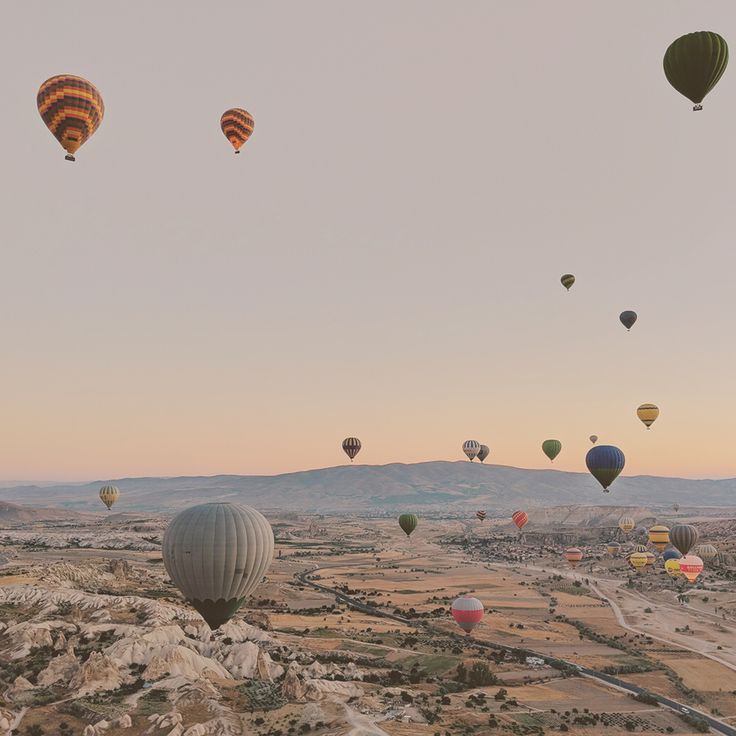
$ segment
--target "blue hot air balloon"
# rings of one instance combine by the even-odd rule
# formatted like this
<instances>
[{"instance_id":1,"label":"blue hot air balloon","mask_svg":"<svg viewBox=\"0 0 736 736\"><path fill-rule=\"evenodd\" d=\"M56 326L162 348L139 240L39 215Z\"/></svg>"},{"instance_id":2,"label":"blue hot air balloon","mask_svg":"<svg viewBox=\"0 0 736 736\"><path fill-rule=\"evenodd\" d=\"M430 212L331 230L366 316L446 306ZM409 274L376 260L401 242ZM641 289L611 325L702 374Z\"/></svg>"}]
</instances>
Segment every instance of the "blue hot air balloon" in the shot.
<instances>
[{"instance_id":1,"label":"blue hot air balloon","mask_svg":"<svg viewBox=\"0 0 736 736\"><path fill-rule=\"evenodd\" d=\"M586 456L586 464L589 471L602 485L604 492L608 492L610 484L616 479L623 469L625 464L625 457L623 453L619 448L609 445L597 445L589 450Z\"/></svg>"},{"instance_id":2,"label":"blue hot air balloon","mask_svg":"<svg viewBox=\"0 0 736 736\"><path fill-rule=\"evenodd\" d=\"M671 559L679 559L683 556L678 550L673 547L669 547L663 551L662 556L664 562L665 562Z\"/></svg>"}]
</instances>

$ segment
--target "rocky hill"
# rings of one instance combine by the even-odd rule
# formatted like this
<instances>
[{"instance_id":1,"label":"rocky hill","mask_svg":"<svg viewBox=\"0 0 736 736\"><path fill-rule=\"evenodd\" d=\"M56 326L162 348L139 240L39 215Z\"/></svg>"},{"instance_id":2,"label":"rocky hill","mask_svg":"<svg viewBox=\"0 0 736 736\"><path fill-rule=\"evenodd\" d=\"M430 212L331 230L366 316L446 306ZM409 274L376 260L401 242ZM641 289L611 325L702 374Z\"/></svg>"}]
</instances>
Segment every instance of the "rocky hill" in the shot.
<instances>
[{"instance_id":1,"label":"rocky hill","mask_svg":"<svg viewBox=\"0 0 736 736\"><path fill-rule=\"evenodd\" d=\"M197 503L214 500L240 501L260 508L326 512L395 512L406 508L426 512L463 514L474 508L485 508L503 515L517 507L532 508L566 505L626 505L667 508L676 502L684 507L697 501L698 506L732 506L736 497L736 479L714 480L693 480L647 476L619 477L610 494L604 494L591 475L551 470L531 470L479 463L439 461L413 464L349 465L271 476L231 476L156 478L127 478L113 481L122 490L116 511L173 511ZM22 486L0 489L0 499L34 505L52 505L75 510L100 510L99 482L46 487Z\"/></svg>"}]
</instances>

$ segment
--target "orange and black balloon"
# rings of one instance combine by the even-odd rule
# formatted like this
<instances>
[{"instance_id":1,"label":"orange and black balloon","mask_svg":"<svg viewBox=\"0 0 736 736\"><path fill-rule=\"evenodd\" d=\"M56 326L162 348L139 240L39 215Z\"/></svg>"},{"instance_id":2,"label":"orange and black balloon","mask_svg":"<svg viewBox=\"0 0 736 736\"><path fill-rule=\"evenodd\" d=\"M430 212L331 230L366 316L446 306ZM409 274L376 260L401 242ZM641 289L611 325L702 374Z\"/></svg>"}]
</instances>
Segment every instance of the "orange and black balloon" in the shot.
<instances>
[{"instance_id":1,"label":"orange and black balloon","mask_svg":"<svg viewBox=\"0 0 736 736\"><path fill-rule=\"evenodd\" d=\"M37 106L42 119L52 133L67 152L66 160L75 161L74 155L83 143L97 130L104 116L104 105L101 95L94 85L82 78L72 75L57 75L44 82L39 89L37 96Z\"/></svg>"},{"instance_id":2,"label":"orange and black balloon","mask_svg":"<svg viewBox=\"0 0 736 736\"><path fill-rule=\"evenodd\" d=\"M222 131L228 139L235 150L236 154L240 153L240 149L253 133L255 123L252 115L242 108L232 108L224 112L220 122Z\"/></svg>"}]
</instances>

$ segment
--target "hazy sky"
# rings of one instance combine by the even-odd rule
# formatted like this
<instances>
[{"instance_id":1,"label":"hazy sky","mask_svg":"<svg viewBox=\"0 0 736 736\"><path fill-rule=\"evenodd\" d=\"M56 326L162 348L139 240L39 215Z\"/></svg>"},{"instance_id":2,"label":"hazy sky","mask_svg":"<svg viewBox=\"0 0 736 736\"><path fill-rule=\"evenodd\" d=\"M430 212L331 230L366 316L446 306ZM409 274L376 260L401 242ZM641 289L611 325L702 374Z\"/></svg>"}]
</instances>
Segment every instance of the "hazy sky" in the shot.
<instances>
[{"instance_id":1,"label":"hazy sky","mask_svg":"<svg viewBox=\"0 0 736 736\"><path fill-rule=\"evenodd\" d=\"M0 478L88 479L150 474L270 473L342 463L341 439L354 434L363 439L362 463L462 458L461 441L473 437L491 446L493 463L549 467L539 444L553 436L565 445L554 467L582 471L591 432L626 452L626 473L736 476L736 414L734 324L736 67L728 70L699 113L664 80L661 57L670 41L687 31L714 30L736 45L736 6L733 1L623 0L613 3L565 0L226 2L23 2L6 6L1 33L3 124L1 250ZM60 72L82 75L98 85L107 106L102 126L71 164L36 112L35 93L45 79ZM244 106L256 117L255 133L237 158L219 129L219 115L230 106ZM634 416L640 402L659 403L662 415L649 433ZM630 307L640 320L628 335L617 316ZM558 281L569 270L579 279L569 294Z\"/></svg>"}]
</instances>

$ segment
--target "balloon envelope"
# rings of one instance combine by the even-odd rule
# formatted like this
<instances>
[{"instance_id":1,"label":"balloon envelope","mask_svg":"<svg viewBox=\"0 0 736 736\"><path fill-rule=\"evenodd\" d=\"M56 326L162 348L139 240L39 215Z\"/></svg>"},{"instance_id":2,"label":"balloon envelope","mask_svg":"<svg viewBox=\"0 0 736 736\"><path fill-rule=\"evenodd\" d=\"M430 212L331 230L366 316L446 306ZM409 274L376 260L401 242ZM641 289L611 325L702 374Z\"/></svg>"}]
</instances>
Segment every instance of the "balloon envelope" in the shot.
<instances>
[{"instance_id":1,"label":"balloon envelope","mask_svg":"<svg viewBox=\"0 0 736 736\"><path fill-rule=\"evenodd\" d=\"M701 545L698 545L695 550L696 554L705 561L709 561L716 558L718 554L717 549L711 544L705 544Z\"/></svg>"},{"instance_id":2,"label":"balloon envelope","mask_svg":"<svg viewBox=\"0 0 736 736\"><path fill-rule=\"evenodd\" d=\"M480 600L471 596L461 596L454 601L451 608L452 616L458 624L466 633L470 633L478 624L482 620L484 613L484 607Z\"/></svg>"},{"instance_id":3,"label":"balloon envelope","mask_svg":"<svg viewBox=\"0 0 736 736\"><path fill-rule=\"evenodd\" d=\"M252 114L241 108L231 108L224 112L221 117L220 123L222 132L229 141L235 150L235 153L239 153L241 148L253 133L255 123Z\"/></svg>"},{"instance_id":4,"label":"balloon envelope","mask_svg":"<svg viewBox=\"0 0 736 736\"><path fill-rule=\"evenodd\" d=\"M672 547L663 550L662 557L665 562L669 560L676 560L682 557L682 555L679 551Z\"/></svg>"},{"instance_id":5,"label":"balloon envelope","mask_svg":"<svg viewBox=\"0 0 736 736\"><path fill-rule=\"evenodd\" d=\"M572 274L564 274L560 280L563 286L569 291L572 286L575 282L575 276Z\"/></svg>"},{"instance_id":6,"label":"balloon envelope","mask_svg":"<svg viewBox=\"0 0 736 736\"><path fill-rule=\"evenodd\" d=\"M591 435L589 438L591 442L591 443L595 444L598 440L598 436L596 435Z\"/></svg>"},{"instance_id":7,"label":"balloon envelope","mask_svg":"<svg viewBox=\"0 0 736 736\"><path fill-rule=\"evenodd\" d=\"M649 429L659 415L659 410L657 406L653 404L641 404L637 410L637 415L640 420Z\"/></svg>"},{"instance_id":8,"label":"balloon envelope","mask_svg":"<svg viewBox=\"0 0 736 736\"><path fill-rule=\"evenodd\" d=\"M579 548L573 547L565 550L564 554L565 558L572 568L576 567L576 566L583 558L583 553Z\"/></svg>"},{"instance_id":9,"label":"balloon envelope","mask_svg":"<svg viewBox=\"0 0 736 736\"><path fill-rule=\"evenodd\" d=\"M669 528L663 525L656 525L649 528L648 533L649 542L661 553L670 542L669 535Z\"/></svg>"},{"instance_id":10,"label":"balloon envelope","mask_svg":"<svg viewBox=\"0 0 736 736\"><path fill-rule=\"evenodd\" d=\"M700 31L679 37L666 50L663 61L664 73L670 84L680 93L694 103L694 110L701 109L701 102L717 83L725 71L728 61L728 47L726 41L719 34L709 31Z\"/></svg>"},{"instance_id":11,"label":"balloon envelope","mask_svg":"<svg viewBox=\"0 0 736 736\"><path fill-rule=\"evenodd\" d=\"M466 440L463 444L462 449L465 454L471 462L478 455L480 448L480 443L474 440Z\"/></svg>"},{"instance_id":12,"label":"balloon envelope","mask_svg":"<svg viewBox=\"0 0 736 736\"><path fill-rule=\"evenodd\" d=\"M680 576L681 574L679 558L670 558L665 561L664 566L665 570L670 576L674 578Z\"/></svg>"},{"instance_id":13,"label":"balloon envelope","mask_svg":"<svg viewBox=\"0 0 736 736\"><path fill-rule=\"evenodd\" d=\"M344 439L342 443L342 448L352 462L355 457L358 453L362 447L361 442L357 437L349 437Z\"/></svg>"},{"instance_id":14,"label":"balloon envelope","mask_svg":"<svg viewBox=\"0 0 736 736\"><path fill-rule=\"evenodd\" d=\"M703 570L704 566L703 560L699 557L695 555L685 555L679 560L680 570L681 572L690 583L694 583L697 579Z\"/></svg>"},{"instance_id":15,"label":"balloon envelope","mask_svg":"<svg viewBox=\"0 0 736 736\"><path fill-rule=\"evenodd\" d=\"M480 510L476 512L476 516L480 521L484 521L486 518L486 512L482 510Z\"/></svg>"},{"instance_id":16,"label":"balloon envelope","mask_svg":"<svg viewBox=\"0 0 736 736\"><path fill-rule=\"evenodd\" d=\"M622 471L625 464L625 457L623 453L619 448L609 445L596 445L587 452L586 459L586 464L590 473L596 478L603 488L604 492L608 492L609 487Z\"/></svg>"},{"instance_id":17,"label":"balloon envelope","mask_svg":"<svg viewBox=\"0 0 736 736\"><path fill-rule=\"evenodd\" d=\"M482 462L489 456L490 450L488 446L481 444L477 454L477 458Z\"/></svg>"},{"instance_id":18,"label":"balloon envelope","mask_svg":"<svg viewBox=\"0 0 736 736\"><path fill-rule=\"evenodd\" d=\"M401 529L405 532L407 536L410 536L417 526L418 522L418 519L416 515L407 513L399 515L399 524Z\"/></svg>"},{"instance_id":19,"label":"balloon envelope","mask_svg":"<svg viewBox=\"0 0 736 736\"><path fill-rule=\"evenodd\" d=\"M512 513L512 520L515 525L521 530L528 521L528 514L524 511L520 511L518 510Z\"/></svg>"},{"instance_id":20,"label":"balloon envelope","mask_svg":"<svg viewBox=\"0 0 736 736\"><path fill-rule=\"evenodd\" d=\"M644 568L648 563L648 558L646 552L633 552L629 557L629 561L635 569L640 570Z\"/></svg>"},{"instance_id":21,"label":"balloon envelope","mask_svg":"<svg viewBox=\"0 0 736 736\"><path fill-rule=\"evenodd\" d=\"M545 455L552 461L555 459L562 449L562 445L560 441L555 439L547 439L542 444L542 449Z\"/></svg>"},{"instance_id":22,"label":"balloon envelope","mask_svg":"<svg viewBox=\"0 0 736 736\"><path fill-rule=\"evenodd\" d=\"M118 500L120 493L118 488L113 485L105 485L100 488L99 497L109 510L114 503Z\"/></svg>"},{"instance_id":23,"label":"balloon envelope","mask_svg":"<svg viewBox=\"0 0 736 736\"><path fill-rule=\"evenodd\" d=\"M677 524L672 527L670 531L670 540L673 546L680 551L683 555L687 555L690 550L698 540L698 531L694 526L687 524Z\"/></svg>"},{"instance_id":24,"label":"balloon envelope","mask_svg":"<svg viewBox=\"0 0 736 736\"><path fill-rule=\"evenodd\" d=\"M635 528L635 522L633 518L628 516L623 516L619 519L618 526L623 532L628 533Z\"/></svg>"},{"instance_id":25,"label":"balloon envelope","mask_svg":"<svg viewBox=\"0 0 736 736\"><path fill-rule=\"evenodd\" d=\"M633 311L627 310L620 313L620 321L629 331L631 328L637 320L637 314Z\"/></svg>"},{"instance_id":26,"label":"balloon envelope","mask_svg":"<svg viewBox=\"0 0 736 736\"><path fill-rule=\"evenodd\" d=\"M165 567L174 584L213 630L232 617L244 600L260 583L272 560L274 548L274 539L271 527L265 517L253 508L233 503L207 503L183 510L171 521L164 534L162 550Z\"/></svg>"}]
</instances>

